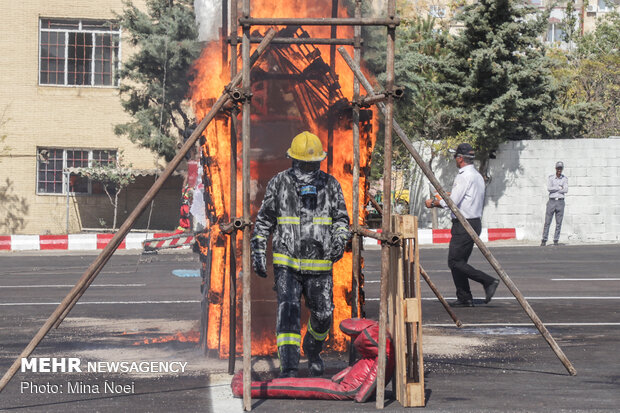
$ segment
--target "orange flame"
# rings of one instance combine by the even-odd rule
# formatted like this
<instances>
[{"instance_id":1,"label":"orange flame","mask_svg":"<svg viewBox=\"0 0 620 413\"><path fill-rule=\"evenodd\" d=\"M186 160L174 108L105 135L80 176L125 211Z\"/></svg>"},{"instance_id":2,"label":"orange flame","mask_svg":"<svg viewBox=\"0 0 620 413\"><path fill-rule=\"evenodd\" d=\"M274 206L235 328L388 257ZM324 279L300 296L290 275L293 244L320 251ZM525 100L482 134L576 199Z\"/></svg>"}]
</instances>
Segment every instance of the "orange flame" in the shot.
<instances>
[{"instance_id":1,"label":"orange flame","mask_svg":"<svg viewBox=\"0 0 620 413\"><path fill-rule=\"evenodd\" d=\"M231 217L238 217L242 209L240 147L238 147L237 211L229 212L230 196L230 117L222 116L212 121L203 134L204 142L201 147L203 158L209 160L204 167L205 186L211 198L215 223L228 223ZM211 258L208 318L207 348L219 350L220 357L226 357L229 352L230 264L229 237L220 232L218 225L212 225L210 245ZM210 109L213 103L223 92L230 79L229 67L222 67L221 43L212 42L206 46L196 64L191 98L197 119L202 119ZM352 253L345 253L344 258L334 265L334 327L330 333L329 347L339 351L346 350L347 337L338 329L341 320L351 317L352 264ZM336 177L342 187L349 215L352 211L352 182L353 146L350 125L334 125L332 146L333 162L330 173ZM310 1L292 0L285 2L262 0L253 0L251 16L256 17L325 17L325 10L330 10L331 2L327 0ZM305 124L306 128L320 137L327 149L328 128L308 113L308 107L301 102L288 102L297 103L298 113L291 109L286 113L275 113L266 103L267 95L274 92L266 87L261 90L253 90L252 111L252 122L259 122L267 116L292 117ZM252 329L252 354L257 355L273 354L276 350L276 340L273 330L272 325ZM360 168L368 167L376 137L374 133L377 129L377 112L372 117L373 121L360 130ZM342 96L351 100L353 95L353 74L340 55L336 53L335 69ZM237 300L236 353L242 352L241 317L241 284L240 279L237 283ZM309 64L301 54L280 49L300 73ZM364 223L367 180L361 173L360 180L359 222ZM311 37L330 37L330 26L303 27ZM347 26L338 28L338 38L353 38L353 28ZM329 61L330 45L316 45L325 61ZM264 58L255 65L268 72L275 63ZM258 164L254 159L251 163L251 180L256 181L258 176ZM253 214L259 208L261 199L252 199ZM343 7L339 12L339 17L347 17ZM292 81L295 90L303 86ZM327 169L327 162L323 162L322 169ZM238 259L237 271L242 265ZM269 305L276 306L275 301ZM349 53L354 54L351 47ZM237 246L240 251L240 241Z\"/></svg>"},{"instance_id":2,"label":"orange flame","mask_svg":"<svg viewBox=\"0 0 620 413\"><path fill-rule=\"evenodd\" d=\"M173 335L170 335L153 338L146 338L141 341L137 341L131 344L135 346L170 342L174 341L179 342L187 342L198 343L199 341L200 335L198 331L191 330L190 332L184 333L179 331Z\"/></svg>"}]
</instances>

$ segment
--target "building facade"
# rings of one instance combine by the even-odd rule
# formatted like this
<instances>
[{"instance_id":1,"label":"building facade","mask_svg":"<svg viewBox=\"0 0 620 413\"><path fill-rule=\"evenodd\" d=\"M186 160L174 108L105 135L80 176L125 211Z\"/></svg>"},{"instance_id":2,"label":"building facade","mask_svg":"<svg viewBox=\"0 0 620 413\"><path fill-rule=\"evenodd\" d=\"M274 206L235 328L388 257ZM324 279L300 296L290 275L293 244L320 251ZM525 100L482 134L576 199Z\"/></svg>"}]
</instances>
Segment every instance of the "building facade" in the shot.
<instances>
[{"instance_id":1,"label":"building facade","mask_svg":"<svg viewBox=\"0 0 620 413\"><path fill-rule=\"evenodd\" d=\"M118 24L114 24L114 13L122 10L122 0L102 0L95 2L84 0L27 0L19 2L4 2L0 20L4 35L0 39L0 53L3 62L0 74L0 135L5 139L0 144L0 234L59 234L111 227L114 209L101 184L69 173L67 168L84 167L111 162L122 154L124 161L138 171L136 181L119 194L118 221L123 221L155 180L155 170L162 169L164 162L148 150L134 145L128 139L114 135L114 125L128 121L128 116L120 106L118 71L123 60L131 51ZM176 226L181 195L182 177L175 175L154 200L152 210L147 210L136 224L135 228L170 229Z\"/></svg>"},{"instance_id":2,"label":"building facade","mask_svg":"<svg viewBox=\"0 0 620 413\"><path fill-rule=\"evenodd\" d=\"M404 16L431 16L448 28L452 32L458 31L460 27L459 23L453 20L455 14L459 12L465 4L473 2L470 0L404 0L401 5ZM596 26L596 21L610 12L620 9L612 0L575 0L573 8L576 21L576 31L582 34L592 31ZM564 33L563 26L567 18L566 7L567 1L541 0L527 0L532 6L542 11L551 6L551 11L546 32L542 34L543 41L549 44L554 44L563 47L569 47L563 39Z\"/></svg>"}]
</instances>

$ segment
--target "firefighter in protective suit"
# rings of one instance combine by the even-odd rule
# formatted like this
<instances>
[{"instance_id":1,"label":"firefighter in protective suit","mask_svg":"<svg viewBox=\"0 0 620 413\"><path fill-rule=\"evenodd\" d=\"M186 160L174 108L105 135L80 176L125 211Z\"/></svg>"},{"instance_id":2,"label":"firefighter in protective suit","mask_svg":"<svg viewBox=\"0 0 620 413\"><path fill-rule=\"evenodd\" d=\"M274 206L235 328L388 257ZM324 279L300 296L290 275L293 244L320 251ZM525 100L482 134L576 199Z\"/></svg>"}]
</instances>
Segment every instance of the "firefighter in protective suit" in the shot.
<instances>
[{"instance_id":1,"label":"firefighter in protective suit","mask_svg":"<svg viewBox=\"0 0 620 413\"><path fill-rule=\"evenodd\" d=\"M251 243L253 268L259 276L267 277L266 250L268 237L272 232L273 262L278 305L276 327L278 354L280 361L280 377L296 377L299 363L301 339L301 295L303 294L311 313L303 343L311 377L323 375L324 366L320 353L332 322L333 305L332 294L332 264L342 258L349 236L349 219L341 187L334 177L320 170L320 163L327 156L317 135L305 131L296 136L287 152L288 157L292 158L292 168L279 173L269 181L260 210L257 216Z\"/></svg>"}]
</instances>

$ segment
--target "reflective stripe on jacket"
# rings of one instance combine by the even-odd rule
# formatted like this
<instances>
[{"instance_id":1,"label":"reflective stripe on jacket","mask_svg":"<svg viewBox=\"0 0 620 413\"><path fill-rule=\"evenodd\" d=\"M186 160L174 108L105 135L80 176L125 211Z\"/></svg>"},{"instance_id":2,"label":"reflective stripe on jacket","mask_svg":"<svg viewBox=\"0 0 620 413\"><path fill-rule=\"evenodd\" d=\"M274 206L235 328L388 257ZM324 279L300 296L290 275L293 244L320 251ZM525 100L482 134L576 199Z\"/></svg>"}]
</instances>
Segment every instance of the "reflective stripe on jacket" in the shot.
<instances>
[{"instance_id":1,"label":"reflective stripe on jacket","mask_svg":"<svg viewBox=\"0 0 620 413\"><path fill-rule=\"evenodd\" d=\"M260 209L257 216L252 239L252 250L259 253L265 251L268 237L273 232L273 266L285 266L304 273L316 273L331 271L333 262L333 243L336 238L347 240L350 236L349 229L349 220L340 183L332 176L320 171L314 184L317 190L309 195L302 195L302 188L307 188L296 181L291 168L278 174L270 180Z\"/></svg>"}]
</instances>

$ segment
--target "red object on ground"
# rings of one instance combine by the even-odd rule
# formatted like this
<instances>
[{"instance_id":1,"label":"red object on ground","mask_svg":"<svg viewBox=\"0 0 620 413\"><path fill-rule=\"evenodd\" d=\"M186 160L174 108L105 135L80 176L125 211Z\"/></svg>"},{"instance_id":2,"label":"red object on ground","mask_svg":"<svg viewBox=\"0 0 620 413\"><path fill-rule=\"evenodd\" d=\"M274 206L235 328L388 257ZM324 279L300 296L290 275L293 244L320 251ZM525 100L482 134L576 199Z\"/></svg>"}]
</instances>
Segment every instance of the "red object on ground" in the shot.
<instances>
[{"instance_id":1,"label":"red object on ground","mask_svg":"<svg viewBox=\"0 0 620 413\"><path fill-rule=\"evenodd\" d=\"M352 318L341 321L340 329L354 340L353 344L361 358L352 365L339 372L330 379L320 378L281 378L265 381L252 381L251 386L251 398L281 398L304 399L351 400L358 402L365 402L374 394L376 389L378 359L378 339L379 333L378 322L366 319ZM391 379L395 365L393 344L388 332L386 339L386 353L387 359L385 377L386 384ZM239 371L234 377L231 384L233 395L237 397L243 397L243 371Z\"/></svg>"}]
</instances>

